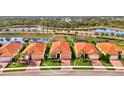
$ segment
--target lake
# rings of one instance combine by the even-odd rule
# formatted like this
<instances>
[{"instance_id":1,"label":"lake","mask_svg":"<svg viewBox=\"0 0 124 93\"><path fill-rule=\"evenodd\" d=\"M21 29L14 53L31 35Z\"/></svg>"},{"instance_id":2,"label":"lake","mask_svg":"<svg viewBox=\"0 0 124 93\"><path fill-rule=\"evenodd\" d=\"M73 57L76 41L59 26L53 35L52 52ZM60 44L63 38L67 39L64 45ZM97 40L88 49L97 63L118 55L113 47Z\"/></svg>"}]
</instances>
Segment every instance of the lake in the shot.
<instances>
[{"instance_id":1,"label":"lake","mask_svg":"<svg viewBox=\"0 0 124 93\"><path fill-rule=\"evenodd\" d=\"M15 37L11 38L0 38L0 44L3 44L11 42L18 42L23 43L28 42L32 43L30 42L41 42L45 43L49 41L48 40L47 38L40 38L36 39L26 38Z\"/></svg>"},{"instance_id":2,"label":"lake","mask_svg":"<svg viewBox=\"0 0 124 93\"><path fill-rule=\"evenodd\" d=\"M94 32L103 33L108 33L108 34L112 33L121 35L124 34L124 31L120 31L109 29L97 29L93 30L90 31Z\"/></svg>"}]
</instances>

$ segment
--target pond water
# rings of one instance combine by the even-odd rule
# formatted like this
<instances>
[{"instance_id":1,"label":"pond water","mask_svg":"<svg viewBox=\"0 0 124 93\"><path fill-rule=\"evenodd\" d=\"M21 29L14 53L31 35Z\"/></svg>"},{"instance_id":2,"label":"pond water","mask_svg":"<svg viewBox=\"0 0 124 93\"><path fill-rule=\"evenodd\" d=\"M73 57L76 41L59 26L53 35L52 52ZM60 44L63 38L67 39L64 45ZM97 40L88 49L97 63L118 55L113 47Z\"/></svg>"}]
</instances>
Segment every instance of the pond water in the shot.
<instances>
[{"instance_id":1,"label":"pond water","mask_svg":"<svg viewBox=\"0 0 124 93\"><path fill-rule=\"evenodd\" d=\"M13 37L11 38L0 38L0 44L3 44L11 42L18 42L23 43L28 42L32 43L30 42L44 42L44 43L48 41L48 39L46 38L41 38L35 39L27 38Z\"/></svg>"},{"instance_id":2,"label":"pond water","mask_svg":"<svg viewBox=\"0 0 124 93\"><path fill-rule=\"evenodd\" d=\"M46 30L48 28L46 27L37 27L25 26L21 26L17 27L0 27L0 30L3 31L39 31Z\"/></svg>"},{"instance_id":3,"label":"pond water","mask_svg":"<svg viewBox=\"0 0 124 93\"><path fill-rule=\"evenodd\" d=\"M95 30L91 30L94 32L103 33L101 32L105 33L109 33L107 34L112 33L121 35L124 34L124 31L121 31L109 29L97 29Z\"/></svg>"}]
</instances>

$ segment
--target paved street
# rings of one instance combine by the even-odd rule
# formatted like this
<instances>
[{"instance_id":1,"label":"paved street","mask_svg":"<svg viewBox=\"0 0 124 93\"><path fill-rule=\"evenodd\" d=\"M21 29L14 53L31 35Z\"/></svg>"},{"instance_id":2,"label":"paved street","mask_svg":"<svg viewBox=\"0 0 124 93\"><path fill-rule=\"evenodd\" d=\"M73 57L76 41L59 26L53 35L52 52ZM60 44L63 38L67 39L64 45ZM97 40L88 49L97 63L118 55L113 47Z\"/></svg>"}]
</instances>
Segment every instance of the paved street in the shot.
<instances>
[{"instance_id":1,"label":"paved street","mask_svg":"<svg viewBox=\"0 0 124 93\"><path fill-rule=\"evenodd\" d=\"M12 72L8 72L0 73L0 76L124 76L124 72L114 71L109 71L107 70L103 71L89 70L73 70L67 71L63 70L65 71L61 70L51 70L53 71L49 70L40 70L42 71L38 70L40 71L35 72L37 71L22 71Z\"/></svg>"}]
</instances>

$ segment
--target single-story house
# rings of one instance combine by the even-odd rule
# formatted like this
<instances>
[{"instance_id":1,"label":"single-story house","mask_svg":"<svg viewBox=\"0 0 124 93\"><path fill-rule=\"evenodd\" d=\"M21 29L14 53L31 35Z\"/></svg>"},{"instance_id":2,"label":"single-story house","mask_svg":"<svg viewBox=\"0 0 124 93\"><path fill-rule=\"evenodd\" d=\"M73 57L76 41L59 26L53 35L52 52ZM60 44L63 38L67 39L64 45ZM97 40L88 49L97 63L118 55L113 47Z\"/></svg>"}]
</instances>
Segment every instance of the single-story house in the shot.
<instances>
[{"instance_id":1,"label":"single-story house","mask_svg":"<svg viewBox=\"0 0 124 93\"><path fill-rule=\"evenodd\" d=\"M21 56L20 60L31 60L29 59L34 60L40 60L44 59L44 56L46 48L46 43L30 43L24 50L22 53L22 58Z\"/></svg>"},{"instance_id":2,"label":"single-story house","mask_svg":"<svg viewBox=\"0 0 124 93\"><path fill-rule=\"evenodd\" d=\"M12 61L12 59L20 50L22 48L23 44L16 42L11 42L9 43L8 43L4 45L1 47L0 48L0 62L8 62Z\"/></svg>"},{"instance_id":3,"label":"single-story house","mask_svg":"<svg viewBox=\"0 0 124 93\"><path fill-rule=\"evenodd\" d=\"M77 58L78 57L82 57L90 59L99 59L99 51L91 44L87 42L76 42L78 43L74 43L75 50Z\"/></svg>"},{"instance_id":4,"label":"single-story house","mask_svg":"<svg viewBox=\"0 0 124 93\"><path fill-rule=\"evenodd\" d=\"M120 59L122 54L124 53L124 51L122 49L115 45L109 42L100 42L102 43L97 43L96 46L99 50L100 52L101 50L101 53L105 54L103 55L109 54L110 55L110 59Z\"/></svg>"},{"instance_id":5,"label":"single-story house","mask_svg":"<svg viewBox=\"0 0 124 93\"><path fill-rule=\"evenodd\" d=\"M63 42L60 41L58 42L52 42L52 45L50 49L49 56L50 58L57 59L71 59L71 53L72 55L70 47L68 42L65 42L61 41Z\"/></svg>"}]
</instances>

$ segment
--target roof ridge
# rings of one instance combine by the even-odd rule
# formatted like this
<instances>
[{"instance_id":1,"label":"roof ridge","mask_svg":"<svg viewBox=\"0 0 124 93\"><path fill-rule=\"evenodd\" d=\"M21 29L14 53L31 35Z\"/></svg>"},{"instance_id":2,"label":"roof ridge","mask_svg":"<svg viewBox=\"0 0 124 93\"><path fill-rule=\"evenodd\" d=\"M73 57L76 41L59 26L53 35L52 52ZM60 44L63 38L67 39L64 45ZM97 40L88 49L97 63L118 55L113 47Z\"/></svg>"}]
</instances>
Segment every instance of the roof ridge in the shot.
<instances>
[{"instance_id":1,"label":"roof ridge","mask_svg":"<svg viewBox=\"0 0 124 93\"><path fill-rule=\"evenodd\" d=\"M56 52L56 50L60 45L60 41L59 44L52 52L51 50L51 52L53 55L55 50Z\"/></svg>"}]
</instances>

